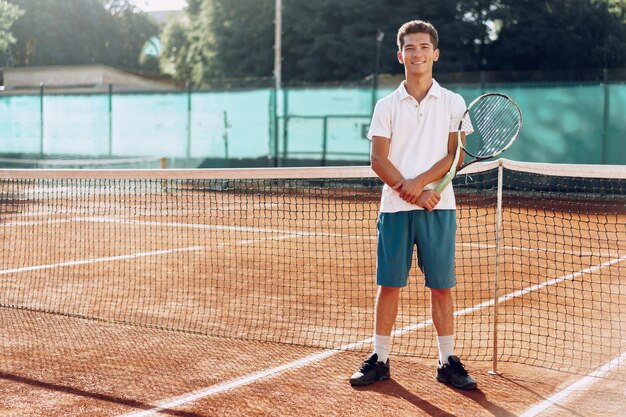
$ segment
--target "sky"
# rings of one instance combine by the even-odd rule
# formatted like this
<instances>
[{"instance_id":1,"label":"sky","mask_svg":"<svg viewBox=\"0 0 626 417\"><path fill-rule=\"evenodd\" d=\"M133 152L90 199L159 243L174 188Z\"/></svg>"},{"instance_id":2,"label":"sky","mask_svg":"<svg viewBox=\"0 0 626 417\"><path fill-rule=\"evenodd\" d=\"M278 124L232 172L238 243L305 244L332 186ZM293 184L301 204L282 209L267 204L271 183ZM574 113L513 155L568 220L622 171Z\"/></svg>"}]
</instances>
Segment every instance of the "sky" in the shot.
<instances>
[{"instance_id":1,"label":"sky","mask_svg":"<svg viewBox=\"0 0 626 417\"><path fill-rule=\"evenodd\" d=\"M137 7L144 11L149 12L153 11L174 10L180 10L186 6L186 0L131 0Z\"/></svg>"}]
</instances>

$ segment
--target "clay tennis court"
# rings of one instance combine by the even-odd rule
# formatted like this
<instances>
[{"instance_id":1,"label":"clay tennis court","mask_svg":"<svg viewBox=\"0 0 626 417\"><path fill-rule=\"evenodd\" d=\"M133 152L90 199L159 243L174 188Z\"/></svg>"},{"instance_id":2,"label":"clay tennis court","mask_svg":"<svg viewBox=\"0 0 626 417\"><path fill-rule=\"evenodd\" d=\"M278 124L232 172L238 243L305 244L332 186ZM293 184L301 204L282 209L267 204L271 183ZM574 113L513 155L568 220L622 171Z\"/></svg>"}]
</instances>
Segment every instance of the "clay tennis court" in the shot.
<instances>
[{"instance_id":1,"label":"clay tennis court","mask_svg":"<svg viewBox=\"0 0 626 417\"><path fill-rule=\"evenodd\" d=\"M626 216L621 202L612 207L576 207L568 203L534 205L526 198L505 204L498 252L496 246L495 193L473 192L459 198L457 249L457 350L480 386L476 392L461 392L437 383L433 377L436 349L427 293L417 272L403 295L392 346L392 380L366 387L354 389L346 382L371 348L375 260L375 223L378 201L366 187L332 187L317 182L280 184L281 193L266 192L276 184L269 180L260 186L234 188L233 182L152 181L59 183L52 187L33 182L3 183L1 233L3 253L8 254L0 271L2 348L0 359L0 415L23 416L212 415L351 415L558 416L622 415L626 413L624 356L626 291L621 280L626 260ZM493 313L498 305L498 376L487 374L493 367ZM538 414L536 406L558 394L564 397ZM499 258L498 298L494 300L496 254ZM599 369L603 377L583 379Z\"/></svg>"}]
</instances>

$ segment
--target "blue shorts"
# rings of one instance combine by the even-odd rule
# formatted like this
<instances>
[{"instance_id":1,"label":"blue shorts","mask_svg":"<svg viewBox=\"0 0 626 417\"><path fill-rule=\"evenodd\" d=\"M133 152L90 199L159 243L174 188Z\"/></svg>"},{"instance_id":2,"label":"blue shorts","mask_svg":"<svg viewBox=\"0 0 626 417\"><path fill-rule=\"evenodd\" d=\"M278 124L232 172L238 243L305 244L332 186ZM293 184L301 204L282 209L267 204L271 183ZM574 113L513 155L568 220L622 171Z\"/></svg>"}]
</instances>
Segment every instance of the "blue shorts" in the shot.
<instances>
[{"instance_id":1,"label":"blue shorts","mask_svg":"<svg viewBox=\"0 0 626 417\"><path fill-rule=\"evenodd\" d=\"M397 288L406 286L413 256L413 246L417 245L418 264L424 275L426 287L436 289L445 289L454 287L456 282L454 264L455 252L456 210L434 210L430 212L423 210L415 210L393 213L380 213L377 225L378 233L377 266L377 285Z\"/></svg>"}]
</instances>

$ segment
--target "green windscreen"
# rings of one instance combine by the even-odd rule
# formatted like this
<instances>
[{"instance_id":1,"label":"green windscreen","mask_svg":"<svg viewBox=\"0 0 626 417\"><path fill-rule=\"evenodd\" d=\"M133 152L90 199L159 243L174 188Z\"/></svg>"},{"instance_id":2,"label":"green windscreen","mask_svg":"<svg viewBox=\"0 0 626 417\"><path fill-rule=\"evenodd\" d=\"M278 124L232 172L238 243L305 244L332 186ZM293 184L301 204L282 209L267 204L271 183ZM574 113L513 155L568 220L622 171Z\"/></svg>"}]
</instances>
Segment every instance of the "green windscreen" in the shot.
<instances>
[{"instance_id":1,"label":"green windscreen","mask_svg":"<svg viewBox=\"0 0 626 417\"><path fill-rule=\"evenodd\" d=\"M178 159L252 161L257 164L300 162L318 165L347 163L368 164L370 143L366 137L375 101L395 91L393 86L378 89L375 94L369 87L340 87L237 90L157 93L30 95L0 96L0 143L3 154L25 154L101 157L162 157ZM468 104L484 92L498 91L513 97L523 111L523 127L519 138L506 154L507 158L532 162L592 164L626 164L626 122L620 112L626 105L626 83L559 85L503 84L481 86L443 85L462 95Z\"/></svg>"}]
</instances>

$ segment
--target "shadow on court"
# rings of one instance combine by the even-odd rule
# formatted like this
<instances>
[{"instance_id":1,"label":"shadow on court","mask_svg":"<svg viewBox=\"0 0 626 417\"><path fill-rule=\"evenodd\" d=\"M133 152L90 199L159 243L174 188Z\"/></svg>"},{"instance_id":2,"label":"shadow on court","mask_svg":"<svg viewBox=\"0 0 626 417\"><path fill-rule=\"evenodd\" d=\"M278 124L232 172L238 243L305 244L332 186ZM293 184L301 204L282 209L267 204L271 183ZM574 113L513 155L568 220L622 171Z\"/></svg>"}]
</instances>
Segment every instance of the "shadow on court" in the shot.
<instances>
[{"instance_id":1,"label":"shadow on court","mask_svg":"<svg viewBox=\"0 0 626 417\"><path fill-rule=\"evenodd\" d=\"M484 393L479 389L471 391L458 390L453 388L449 388L463 395L469 399L475 402L479 405L484 409L489 412L493 415L499 417L515 417L518 415L506 410L500 406L495 404L487 399Z\"/></svg>"},{"instance_id":2,"label":"shadow on court","mask_svg":"<svg viewBox=\"0 0 626 417\"><path fill-rule=\"evenodd\" d=\"M373 385L362 387L352 387L357 391L371 391L397 398L402 399L412 404L430 416L445 417L454 417L454 415L447 412L434 405L430 402L420 397L407 389L395 380L391 380L379 382ZM484 393L479 389L471 391L466 391L452 388L441 384L441 388L453 391L449 394L453 396L453 392L458 393L473 401L486 411L495 416L500 417L516 417L516 415L487 399Z\"/></svg>"},{"instance_id":3,"label":"shadow on court","mask_svg":"<svg viewBox=\"0 0 626 417\"><path fill-rule=\"evenodd\" d=\"M6 373L0 373L0 379L26 385L32 386L39 389L43 389L97 400L120 405L131 407L137 410L146 410L153 409L154 405L148 404L135 400L95 393L75 388L57 384L49 383ZM180 417L204 417L204 415L191 412L168 410L162 410L158 412L162 414Z\"/></svg>"},{"instance_id":4,"label":"shadow on court","mask_svg":"<svg viewBox=\"0 0 626 417\"><path fill-rule=\"evenodd\" d=\"M518 387L519 389L524 390L532 394L538 398L537 402L547 400L546 396L543 395L536 391L531 389L527 386L523 385L516 381L510 378L500 375L501 378L514 385ZM567 412L572 414L570 415L581 417L585 417L585 416L570 408L566 407L561 404L556 403L551 406L567 411Z\"/></svg>"},{"instance_id":5,"label":"shadow on court","mask_svg":"<svg viewBox=\"0 0 626 417\"><path fill-rule=\"evenodd\" d=\"M362 387L352 387L357 391L371 391L397 398L405 400L421 410L431 416L444 417L455 417L454 414L451 414L439 408L428 401L418 396L414 393L408 390L403 386L391 378L390 380L379 382L373 385Z\"/></svg>"}]
</instances>

